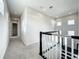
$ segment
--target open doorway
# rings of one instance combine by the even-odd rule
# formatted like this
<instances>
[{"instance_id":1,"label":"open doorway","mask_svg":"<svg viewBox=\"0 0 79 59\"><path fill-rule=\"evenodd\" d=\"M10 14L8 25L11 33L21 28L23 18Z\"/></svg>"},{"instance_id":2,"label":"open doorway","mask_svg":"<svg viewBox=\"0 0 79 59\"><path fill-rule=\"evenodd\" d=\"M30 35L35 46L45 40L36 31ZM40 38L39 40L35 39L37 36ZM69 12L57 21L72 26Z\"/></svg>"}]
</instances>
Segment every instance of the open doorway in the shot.
<instances>
[{"instance_id":1,"label":"open doorway","mask_svg":"<svg viewBox=\"0 0 79 59\"><path fill-rule=\"evenodd\" d=\"M10 39L11 37L12 39L15 38L19 38L20 36L20 22L19 18L12 18L10 22L10 33L9 31L10 35Z\"/></svg>"},{"instance_id":2,"label":"open doorway","mask_svg":"<svg viewBox=\"0 0 79 59\"><path fill-rule=\"evenodd\" d=\"M12 23L12 36L18 36L18 24L16 23Z\"/></svg>"}]
</instances>

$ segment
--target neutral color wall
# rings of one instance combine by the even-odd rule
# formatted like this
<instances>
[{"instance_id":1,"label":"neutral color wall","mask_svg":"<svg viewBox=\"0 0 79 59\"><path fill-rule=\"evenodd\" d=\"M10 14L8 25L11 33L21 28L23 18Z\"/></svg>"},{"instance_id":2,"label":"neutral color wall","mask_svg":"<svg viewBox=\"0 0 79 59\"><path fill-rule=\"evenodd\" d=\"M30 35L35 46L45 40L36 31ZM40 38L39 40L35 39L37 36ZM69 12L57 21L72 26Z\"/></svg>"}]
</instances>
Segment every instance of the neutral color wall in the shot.
<instances>
[{"instance_id":1,"label":"neutral color wall","mask_svg":"<svg viewBox=\"0 0 79 59\"><path fill-rule=\"evenodd\" d=\"M9 21L8 16L9 18L8 12L6 7L7 7L5 3L5 12L4 16L0 16L0 59L3 59L6 49L8 45L9 39Z\"/></svg>"},{"instance_id":2,"label":"neutral color wall","mask_svg":"<svg viewBox=\"0 0 79 59\"><path fill-rule=\"evenodd\" d=\"M34 43L39 42L39 33L40 33L40 31L44 31L45 32L45 31L53 31L54 30L54 26L52 24L54 24L51 21L53 19L47 16L44 15L37 11L30 8L27 8L24 11L21 18L21 36L23 41L26 45L29 45ZM53 21L54 21L54 20ZM52 23L52 24L51 23Z\"/></svg>"},{"instance_id":3,"label":"neutral color wall","mask_svg":"<svg viewBox=\"0 0 79 59\"><path fill-rule=\"evenodd\" d=\"M62 35L68 35L68 31L75 31L75 35L79 35L78 33L79 31L79 24L78 13L76 13L74 14L60 18L55 21L60 22L62 22L62 25L60 26L56 26L55 24L55 29L57 30L61 30ZM72 20L73 18L75 20L75 24L73 25L68 25L68 20ZM78 46L76 45L79 41L75 40L75 48ZM68 42L67 42L69 46L71 45L71 41L69 39Z\"/></svg>"},{"instance_id":4,"label":"neutral color wall","mask_svg":"<svg viewBox=\"0 0 79 59\"><path fill-rule=\"evenodd\" d=\"M61 26L55 26L55 29L60 30L62 31L62 35L68 35L68 32L66 31L75 31L75 35L78 35L78 14L77 13L69 16L68 16L57 19L56 21L59 22L59 21L63 23L62 24ZM75 20L75 24L73 25L68 25L68 20L73 20L74 19Z\"/></svg>"},{"instance_id":5,"label":"neutral color wall","mask_svg":"<svg viewBox=\"0 0 79 59\"><path fill-rule=\"evenodd\" d=\"M78 13L78 25L79 23L79 11ZM79 24L78 26L78 36L79 34Z\"/></svg>"}]
</instances>

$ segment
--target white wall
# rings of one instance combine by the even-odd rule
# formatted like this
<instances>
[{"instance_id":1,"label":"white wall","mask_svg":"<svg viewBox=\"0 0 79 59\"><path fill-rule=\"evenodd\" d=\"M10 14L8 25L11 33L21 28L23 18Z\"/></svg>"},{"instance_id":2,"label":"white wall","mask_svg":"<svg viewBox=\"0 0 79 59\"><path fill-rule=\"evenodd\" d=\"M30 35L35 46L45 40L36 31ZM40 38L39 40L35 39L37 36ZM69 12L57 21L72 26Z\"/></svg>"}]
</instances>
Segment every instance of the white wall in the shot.
<instances>
[{"instance_id":1,"label":"white wall","mask_svg":"<svg viewBox=\"0 0 79 59\"><path fill-rule=\"evenodd\" d=\"M4 16L0 16L0 59L3 59L6 49L8 45L9 35L9 26L8 13L7 9L5 8L5 12ZM6 7L6 5L4 6Z\"/></svg>"},{"instance_id":2,"label":"white wall","mask_svg":"<svg viewBox=\"0 0 79 59\"><path fill-rule=\"evenodd\" d=\"M78 13L78 25L79 23L79 11ZM78 26L78 36L79 34L79 24Z\"/></svg>"},{"instance_id":3,"label":"white wall","mask_svg":"<svg viewBox=\"0 0 79 59\"><path fill-rule=\"evenodd\" d=\"M56 19L58 20L55 21L63 23L60 25L62 26L57 26L56 24L55 29L57 30L61 30L63 36L64 35L68 35L68 31L74 31L75 33L73 34L78 35L78 21L79 23L78 18L78 14L76 13L68 16L66 16ZM72 25L68 25L68 21L70 20L74 20L74 23L76 24Z\"/></svg>"},{"instance_id":4,"label":"white wall","mask_svg":"<svg viewBox=\"0 0 79 59\"><path fill-rule=\"evenodd\" d=\"M61 22L62 23L61 26L57 26L56 24L55 29L57 30L61 30L61 35L68 35L68 31L74 31L74 35L77 35L75 36L79 35L79 24L78 13L74 13L74 14L67 16L62 17L56 20L57 22ZM68 25L68 20L74 20L74 25ZM78 40L74 40L75 43L73 44L75 45L74 48L76 49L77 48L77 44L79 41ZM70 48L71 45L71 39L70 41L69 39L67 43ZM63 42L64 42L64 41L63 40Z\"/></svg>"},{"instance_id":5,"label":"white wall","mask_svg":"<svg viewBox=\"0 0 79 59\"><path fill-rule=\"evenodd\" d=\"M27 45L33 44L34 43L39 42L39 35L40 31L53 31L54 29L53 25L51 23L52 18L48 17L49 16L44 15L37 11L30 8L26 8L23 13L21 19L21 35L23 42Z\"/></svg>"}]
</instances>

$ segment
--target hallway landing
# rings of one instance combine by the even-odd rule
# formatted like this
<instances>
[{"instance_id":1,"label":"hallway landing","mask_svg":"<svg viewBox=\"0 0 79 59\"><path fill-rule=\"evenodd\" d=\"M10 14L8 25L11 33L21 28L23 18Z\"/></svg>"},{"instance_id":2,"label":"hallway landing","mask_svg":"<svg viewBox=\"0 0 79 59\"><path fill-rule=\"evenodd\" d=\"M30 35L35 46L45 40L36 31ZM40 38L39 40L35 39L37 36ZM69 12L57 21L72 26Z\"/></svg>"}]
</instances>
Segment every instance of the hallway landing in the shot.
<instances>
[{"instance_id":1,"label":"hallway landing","mask_svg":"<svg viewBox=\"0 0 79 59\"><path fill-rule=\"evenodd\" d=\"M38 44L34 44L29 46L25 46L21 40L17 39L12 39L14 40L10 40L10 42L5 55L4 58L5 59L42 59L39 55L39 45Z\"/></svg>"}]
</instances>

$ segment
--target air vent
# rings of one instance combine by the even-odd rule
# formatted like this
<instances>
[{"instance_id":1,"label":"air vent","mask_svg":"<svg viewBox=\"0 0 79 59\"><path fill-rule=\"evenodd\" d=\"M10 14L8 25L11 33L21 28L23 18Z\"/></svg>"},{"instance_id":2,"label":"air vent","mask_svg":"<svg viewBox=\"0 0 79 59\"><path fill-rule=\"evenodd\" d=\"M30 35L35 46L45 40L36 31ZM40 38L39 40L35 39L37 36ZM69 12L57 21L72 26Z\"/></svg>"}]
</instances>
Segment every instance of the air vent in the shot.
<instances>
[{"instance_id":1,"label":"air vent","mask_svg":"<svg viewBox=\"0 0 79 59\"><path fill-rule=\"evenodd\" d=\"M49 9L52 9L53 7L54 6L50 6Z\"/></svg>"}]
</instances>

